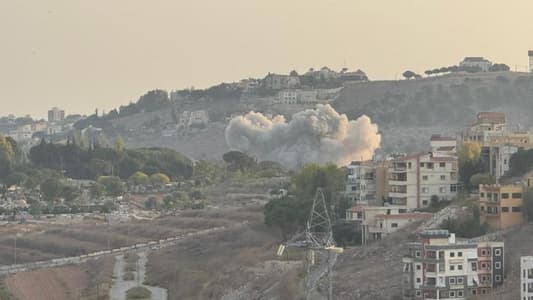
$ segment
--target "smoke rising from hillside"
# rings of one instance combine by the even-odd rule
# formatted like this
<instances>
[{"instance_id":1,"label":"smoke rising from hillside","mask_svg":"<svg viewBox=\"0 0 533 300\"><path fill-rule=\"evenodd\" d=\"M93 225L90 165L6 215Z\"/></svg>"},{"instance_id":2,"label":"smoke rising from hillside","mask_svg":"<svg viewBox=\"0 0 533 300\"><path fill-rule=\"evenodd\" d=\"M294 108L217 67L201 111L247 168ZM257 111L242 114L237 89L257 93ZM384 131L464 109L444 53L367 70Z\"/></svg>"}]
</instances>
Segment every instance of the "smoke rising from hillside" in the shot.
<instances>
[{"instance_id":1,"label":"smoke rising from hillside","mask_svg":"<svg viewBox=\"0 0 533 300\"><path fill-rule=\"evenodd\" d=\"M381 137L378 131L377 125L372 123L369 117L362 116L356 120L349 121L345 114L339 114L329 105L317 105L316 109L310 109L294 114L288 123L283 116L277 116L270 118L260 113L250 112L243 116L236 117L231 120L225 131L226 142L231 149L241 151L256 157L260 160L269 160L278 162L289 167L297 167L310 162L321 163L332 162L338 165L345 165L355 160L370 159L380 144Z\"/></svg>"}]
</instances>

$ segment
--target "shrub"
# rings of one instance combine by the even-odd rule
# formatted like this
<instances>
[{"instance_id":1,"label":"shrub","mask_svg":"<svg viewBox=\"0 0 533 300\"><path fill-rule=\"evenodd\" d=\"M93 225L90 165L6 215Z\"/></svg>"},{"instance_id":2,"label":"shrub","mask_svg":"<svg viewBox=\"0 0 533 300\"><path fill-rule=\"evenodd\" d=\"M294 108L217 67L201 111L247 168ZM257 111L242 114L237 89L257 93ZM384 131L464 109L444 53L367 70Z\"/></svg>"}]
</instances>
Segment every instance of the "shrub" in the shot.
<instances>
[{"instance_id":1,"label":"shrub","mask_svg":"<svg viewBox=\"0 0 533 300\"><path fill-rule=\"evenodd\" d=\"M133 299L150 299L151 295L151 291L144 287L135 287L130 289L126 292L128 300Z\"/></svg>"}]
</instances>

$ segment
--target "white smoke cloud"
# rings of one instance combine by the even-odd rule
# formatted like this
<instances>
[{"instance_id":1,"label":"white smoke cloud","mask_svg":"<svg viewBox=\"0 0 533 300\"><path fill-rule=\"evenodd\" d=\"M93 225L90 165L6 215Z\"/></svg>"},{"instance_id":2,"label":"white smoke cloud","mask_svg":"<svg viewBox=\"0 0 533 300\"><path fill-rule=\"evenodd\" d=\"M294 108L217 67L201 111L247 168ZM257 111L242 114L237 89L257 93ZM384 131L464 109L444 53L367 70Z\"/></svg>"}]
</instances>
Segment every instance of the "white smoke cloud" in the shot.
<instances>
[{"instance_id":1,"label":"white smoke cloud","mask_svg":"<svg viewBox=\"0 0 533 300\"><path fill-rule=\"evenodd\" d=\"M226 142L231 149L241 151L256 157L260 160L266 160L275 161L289 167L301 166L306 163L323 163L332 162L338 165L348 165L351 161L372 159L374 152L380 145L381 138L377 125L372 123L369 117L363 115L356 120L349 121L345 114L339 114L329 105L319 105L314 109L310 109L294 114L288 123L283 116L277 116L270 118L260 113L250 112L243 116L237 116L230 121L225 132Z\"/></svg>"}]
</instances>

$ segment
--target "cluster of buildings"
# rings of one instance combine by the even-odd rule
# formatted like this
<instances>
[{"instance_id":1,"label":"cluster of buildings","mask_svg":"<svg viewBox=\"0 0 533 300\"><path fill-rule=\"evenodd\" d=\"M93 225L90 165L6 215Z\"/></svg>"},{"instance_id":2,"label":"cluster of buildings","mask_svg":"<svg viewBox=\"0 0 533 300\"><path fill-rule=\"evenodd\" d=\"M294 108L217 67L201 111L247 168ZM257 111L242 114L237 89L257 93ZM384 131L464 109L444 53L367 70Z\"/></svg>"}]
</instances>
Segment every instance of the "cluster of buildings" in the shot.
<instances>
[{"instance_id":1,"label":"cluster of buildings","mask_svg":"<svg viewBox=\"0 0 533 300\"><path fill-rule=\"evenodd\" d=\"M282 104L286 105L295 104L316 104L320 103L323 104L328 103L334 100L339 93L342 88L335 88L333 89L290 89L282 90L277 93L277 96L272 99L272 104Z\"/></svg>"},{"instance_id":2,"label":"cluster of buildings","mask_svg":"<svg viewBox=\"0 0 533 300\"><path fill-rule=\"evenodd\" d=\"M355 162L348 166L345 193L356 205L346 211L346 219L355 223L361 230L362 242L379 239L414 221L430 219L432 215L428 213L415 212L415 210L430 206L433 202L448 201L453 199L461 188L458 177L457 138L433 135L430 140L430 151L408 155L403 155L380 161Z\"/></svg>"},{"instance_id":3,"label":"cluster of buildings","mask_svg":"<svg viewBox=\"0 0 533 300\"><path fill-rule=\"evenodd\" d=\"M450 233L446 230L429 230L420 233L418 242L409 244L408 253L403 259L403 299L468 299L492 295L495 288L502 285L504 280L505 255L503 242L484 242L462 241L456 240L455 235Z\"/></svg>"},{"instance_id":4,"label":"cluster of buildings","mask_svg":"<svg viewBox=\"0 0 533 300\"><path fill-rule=\"evenodd\" d=\"M72 118L66 119L64 110L54 107L48 111L48 120L33 120L28 116L24 118L19 118L19 120L13 116L9 116L6 118L2 118L0 125L0 135L8 136L19 142L31 141L33 139L40 139L45 136L55 136L64 134L72 129L75 122L82 118Z\"/></svg>"}]
</instances>

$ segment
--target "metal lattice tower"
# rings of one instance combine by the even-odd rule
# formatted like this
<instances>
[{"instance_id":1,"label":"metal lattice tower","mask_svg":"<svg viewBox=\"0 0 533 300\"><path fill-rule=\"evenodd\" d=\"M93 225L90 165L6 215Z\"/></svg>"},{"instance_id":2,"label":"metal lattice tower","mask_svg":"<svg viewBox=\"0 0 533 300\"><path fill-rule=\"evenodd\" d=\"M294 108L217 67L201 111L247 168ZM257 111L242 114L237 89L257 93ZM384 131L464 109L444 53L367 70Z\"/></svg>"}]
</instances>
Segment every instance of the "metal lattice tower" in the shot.
<instances>
[{"instance_id":1,"label":"metal lattice tower","mask_svg":"<svg viewBox=\"0 0 533 300\"><path fill-rule=\"evenodd\" d=\"M322 188L318 188L315 195L306 228L306 238L308 245L311 249L322 249L330 247L334 245L333 238L331 221L329 215L327 206Z\"/></svg>"}]
</instances>

